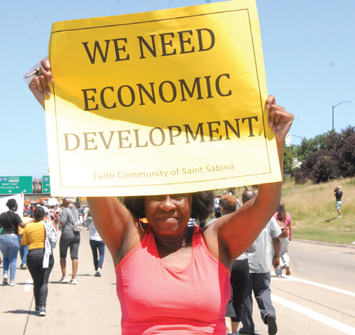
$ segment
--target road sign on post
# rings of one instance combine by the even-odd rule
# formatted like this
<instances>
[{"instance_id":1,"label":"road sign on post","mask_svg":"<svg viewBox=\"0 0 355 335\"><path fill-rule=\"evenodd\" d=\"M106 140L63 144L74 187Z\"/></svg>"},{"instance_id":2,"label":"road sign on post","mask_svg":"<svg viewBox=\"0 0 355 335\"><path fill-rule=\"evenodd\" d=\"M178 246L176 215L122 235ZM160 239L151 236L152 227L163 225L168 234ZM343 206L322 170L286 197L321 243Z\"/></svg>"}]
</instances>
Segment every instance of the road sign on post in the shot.
<instances>
[{"instance_id":1,"label":"road sign on post","mask_svg":"<svg viewBox=\"0 0 355 335\"><path fill-rule=\"evenodd\" d=\"M32 176L0 176L0 194L18 194L22 192L25 193L29 193L29 194L33 193L32 186Z\"/></svg>"},{"instance_id":2,"label":"road sign on post","mask_svg":"<svg viewBox=\"0 0 355 335\"><path fill-rule=\"evenodd\" d=\"M42 181L42 192L45 194L50 194L50 176L43 176Z\"/></svg>"}]
</instances>

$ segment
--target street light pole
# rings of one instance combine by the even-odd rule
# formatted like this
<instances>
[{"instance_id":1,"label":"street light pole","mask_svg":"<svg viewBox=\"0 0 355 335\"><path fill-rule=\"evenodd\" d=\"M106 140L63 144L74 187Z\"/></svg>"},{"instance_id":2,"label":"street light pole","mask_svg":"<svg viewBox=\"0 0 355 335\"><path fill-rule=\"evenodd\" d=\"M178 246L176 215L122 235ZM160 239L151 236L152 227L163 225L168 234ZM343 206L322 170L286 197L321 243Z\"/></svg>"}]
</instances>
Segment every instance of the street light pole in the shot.
<instances>
[{"instance_id":1,"label":"street light pole","mask_svg":"<svg viewBox=\"0 0 355 335\"><path fill-rule=\"evenodd\" d=\"M335 107L336 107L341 104L346 103L354 103L355 101L343 101L333 106L332 107L332 130L334 130L334 111Z\"/></svg>"},{"instance_id":2,"label":"street light pole","mask_svg":"<svg viewBox=\"0 0 355 335\"><path fill-rule=\"evenodd\" d=\"M303 140L305 137L300 136L291 134L291 136L294 136L299 138Z\"/></svg>"}]
</instances>

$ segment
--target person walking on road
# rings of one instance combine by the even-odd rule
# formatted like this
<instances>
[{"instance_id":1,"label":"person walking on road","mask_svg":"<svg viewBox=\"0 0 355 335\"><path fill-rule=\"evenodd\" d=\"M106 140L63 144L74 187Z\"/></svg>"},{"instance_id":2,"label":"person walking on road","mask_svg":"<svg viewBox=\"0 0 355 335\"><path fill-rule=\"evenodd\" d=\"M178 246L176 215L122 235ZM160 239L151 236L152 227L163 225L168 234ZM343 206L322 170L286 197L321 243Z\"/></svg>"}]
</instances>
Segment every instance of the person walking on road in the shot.
<instances>
[{"instance_id":1,"label":"person walking on road","mask_svg":"<svg viewBox=\"0 0 355 335\"><path fill-rule=\"evenodd\" d=\"M95 276L97 277L101 277L101 272L104 260L105 250L105 245L97 231L94 223L92 219L91 213L89 208L87 208L87 210L85 214L84 215L84 221L88 227L89 231L89 237L90 245L92 252L95 271Z\"/></svg>"},{"instance_id":2,"label":"person walking on road","mask_svg":"<svg viewBox=\"0 0 355 335\"><path fill-rule=\"evenodd\" d=\"M9 285L9 268L10 270L10 286L15 286L15 277L17 265L17 257L20 246L19 227L25 228L25 226L20 217L17 213L15 213L18 209L18 205L15 199L9 199L5 205L10 209L6 212L0 214L0 228L3 227L0 237L0 246L3 256L3 285Z\"/></svg>"},{"instance_id":3,"label":"person walking on road","mask_svg":"<svg viewBox=\"0 0 355 335\"><path fill-rule=\"evenodd\" d=\"M243 253L242 255L235 259L232 265L230 281L231 285L231 297L226 307L226 316L225 314L227 335L237 334L237 332L241 318L242 309L244 298L249 276L249 265L246 253ZM221 198L221 212L222 216L230 214L234 212L241 207L238 199L234 195L227 194ZM247 251L247 253L253 253L256 249L256 241L254 241Z\"/></svg>"},{"instance_id":4,"label":"person walking on road","mask_svg":"<svg viewBox=\"0 0 355 335\"><path fill-rule=\"evenodd\" d=\"M334 189L334 195L336 199L336 206L335 206L338 213L338 217L336 218L341 218L341 208L343 192L342 193L341 188L342 187L338 186Z\"/></svg>"},{"instance_id":5,"label":"person walking on road","mask_svg":"<svg viewBox=\"0 0 355 335\"><path fill-rule=\"evenodd\" d=\"M26 246L21 243L20 243L20 247L19 252L20 250L20 256L21 262L20 267L21 269L26 270L27 268L27 259L28 249L28 245ZM33 218L29 217L28 212L25 212L24 210L23 216L21 219L25 224L29 223L33 221ZM20 241L22 240L23 228L19 227L19 231Z\"/></svg>"},{"instance_id":6,"label":"person walking on road","mask_svg":"<svg viewBox=\"0 0 355 335\"><path fill-rule=\"evenodd\" d=\"M62 277L59 282L62 283L68 283L67 275L66 268L66 264L67 252L70 247L70 254L72 262L72 278L69 283L75 285L77 284L76 276L78 268L78 254L80 242L80 232L74 231L75 221L78 220L79 215L77 210L74 205L74 207L69 207L69 205L73 203L72 199L65 196L62 200L62 213L60 217L59 222L62 227L62 233L60 239L60 264L62 273Z\"/></svg>"},{"instance_id":7,"label":"person walking on road","mask_svg":"<svg viewBox=\"0 0 355 335\"><path fill-rule=\"evenodd\" d=\"M278 212L274 213L274 217L277 221L280 227L282 232L279 238L281 244L280 251L280 265L275 271L277 277L282 277L282 269L286 269L286 275L288 276L292 273L290 272L288 246L291 239L291 232L292 232L291 228L292 220L290 214L286 211L284 202L281 201Z\"/></svg>"},{"instance_id":8,"label":"person walking on road","mask_svg":"<svg viewBox=\"0 0 355 335\"><path fill-rule=\"evenodd\" d=\"M253 305L252 294L253 292L259 308L263 322L268 325L268 334L273 335L277 334L276 313L271 300L271 294L270 285L271 277L270 268L271 250L270 238L271 236L275 252L272 263L275 269L279 267L280 263L279 253L280 249L280 242L278 237L281 233L280 227L273 216L256 239L256 252L248 254L249 266L250 270L248 284L246 290L245 299L243 305L241 318L243 326L240 330L239 334L255 334L255 326L253 320ZM243 193L243 199L244 205L256 196L255 191L248 190Z\"/></svg>"},{"instance_id":9,"label":"person walking on road","mask_svg":"<svg viewBox=\"0 0 355 335\"><path fill-rule=\"evenodd\" d=\"M33 280L34 286L35 310L39 312L39 316L46 316L46 304L48 292L48 283L50 274L53 268L54 263L53 250L56 245L58 237L55 228L50 220L43 220L44 216L44 208L40 206L34 210L34 222L27 224L23 231L22 244L30 247L27 256L27 264Z\"/></svg>"}]
</instances>

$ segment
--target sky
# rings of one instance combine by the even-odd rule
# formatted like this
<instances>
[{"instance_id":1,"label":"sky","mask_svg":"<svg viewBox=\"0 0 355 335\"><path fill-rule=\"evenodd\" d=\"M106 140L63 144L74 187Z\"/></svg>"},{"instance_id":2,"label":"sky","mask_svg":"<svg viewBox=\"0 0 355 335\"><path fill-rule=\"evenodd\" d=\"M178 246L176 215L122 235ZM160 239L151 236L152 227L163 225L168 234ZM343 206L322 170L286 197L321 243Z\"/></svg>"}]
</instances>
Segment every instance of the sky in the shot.
<instances>
[{"instance_id":1,"label":"sky","mask_svg":"<svg viewBox=\"0 0 355 335\"><path fill-rule=\"evenodd\" d=\"M355 10L355 0L332 1L328 0L256 0L260 24L268 93L276 96L277 103L296 116L291 131L292 144L300 144L302 138L308 139L332 129L332 107L343 101L355 101L355 41L352 35L355 30L355 21L353 17ZM82 0L31 0L2 1L0 15L0 64L1 68L0 95L0 176L30 176L37 177L48 174L48 160L44 111L33 97L22 78L23 74L48 53L48 44L52 23L67 20L124 14L203 4L205 0L102 0L98 1ZM349 125L355 126L355 103L342 103L334 108L335 114L335 130L339 132Z\"/></svg>"}]
</instances>

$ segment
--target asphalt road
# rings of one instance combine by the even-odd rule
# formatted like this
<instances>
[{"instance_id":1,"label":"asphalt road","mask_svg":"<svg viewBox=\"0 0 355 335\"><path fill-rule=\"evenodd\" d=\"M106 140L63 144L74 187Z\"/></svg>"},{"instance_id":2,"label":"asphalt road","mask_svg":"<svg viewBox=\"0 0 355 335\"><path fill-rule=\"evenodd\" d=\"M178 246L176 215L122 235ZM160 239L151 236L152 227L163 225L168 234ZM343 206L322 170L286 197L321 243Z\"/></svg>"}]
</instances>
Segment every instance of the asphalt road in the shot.
<instances>
[{"instance_id":1,"label":"asphalt road","mask_svg":"<svg viewBox=\"0 0 355 335\"><path fill-rule=\"evenodd\" d=\"M60 274L58 250L56 250L56 262L50 278L49 292L46 317L38 317L34 310L31 277L28 271L18 269L16 275L17 286L12 287L0 285L0 333L8 335L35 335L48 334L52 335L99 334L120 334L120 308L115 290L115 274L110 255L106 252L103 274L100 278L94 276L94 270L92 262L87 230L83 230L79 256L78 285L59 284ZM290 247L292 276L281 278L272 277L271 287L273 300L277 315L278 334L284 335L309 334L330 335L355 334L355 246L342 247L296 241L292 241ZM257 306L255 305L254 318L258 335L267 335L267 328L261 321ZM68 274L71 273L69 260Z\"/></svg>"},{"instance_id":2,"label":"asphalt road","mask_svg":"<svg viewBox=\"0 0 355 335\"><path fill-rule=\"evenodd\" d=\"M278 333L283 335L290 334L313 334L326 335L355 334L355 247L332 245L324 243L315 243L298 240L289 243L291 276L280 278L272 277L271 285L273 302L277 312ZM256 306L254 310L254 319L257 326L257 334L267 335L267 327L262 323Z\"/></svg>"}]
</instances>

